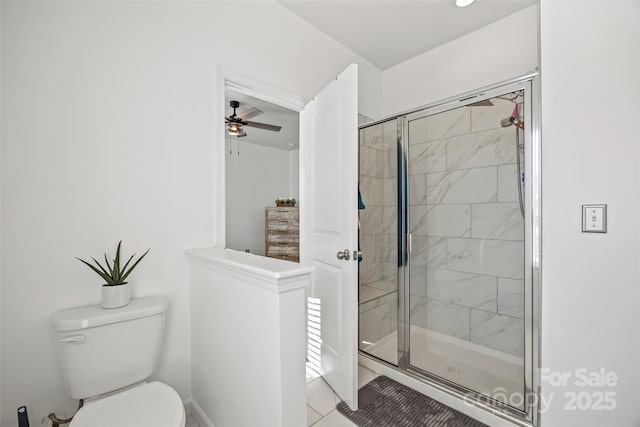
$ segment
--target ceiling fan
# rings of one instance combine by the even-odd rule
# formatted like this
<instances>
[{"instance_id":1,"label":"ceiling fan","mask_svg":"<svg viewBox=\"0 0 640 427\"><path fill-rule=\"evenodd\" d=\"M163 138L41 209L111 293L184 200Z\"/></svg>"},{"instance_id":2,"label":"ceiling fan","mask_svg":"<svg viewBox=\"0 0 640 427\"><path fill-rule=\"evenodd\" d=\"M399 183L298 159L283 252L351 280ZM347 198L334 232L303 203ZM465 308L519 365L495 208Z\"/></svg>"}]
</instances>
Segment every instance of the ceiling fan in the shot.
<instances>
[{"instance_id":1,"label":"ceiling fan","mask_svg":"<svg viewBox=\"0 0 640 427\"><path fill-rule=\"evenodd\" d=\"M244 127L252 127L272 131L278 132L281 130L281 126L267 124L247 120L263 113L260 109L252 107L238 114L236 113L236 109L240 107L239 101L232 100L229 107L233 108L233 113L229 117L225 117L225 121L228 134L239 137L247 136Z\"/></svg>"}]
</instances>

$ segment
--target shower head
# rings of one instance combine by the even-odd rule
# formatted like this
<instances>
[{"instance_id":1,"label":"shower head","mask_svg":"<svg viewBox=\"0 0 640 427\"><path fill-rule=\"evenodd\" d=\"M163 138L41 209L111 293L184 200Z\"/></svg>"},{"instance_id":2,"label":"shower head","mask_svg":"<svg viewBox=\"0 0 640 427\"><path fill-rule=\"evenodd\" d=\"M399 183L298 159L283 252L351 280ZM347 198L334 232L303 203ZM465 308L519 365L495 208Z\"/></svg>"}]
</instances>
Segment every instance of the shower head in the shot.
<instances>
[{"instance_id":1,"label":"shower head","mask_svg":"<svg viewBox=\"0 0 640 427\"><path fill-rule=\"evenodd\" d=\"M508 127L512 125L514 125L518 128L520 129L524 129L524 122L521 120L517 119L513 117L510 117L502 119L500 123L502 127Z\"/></svg>"},{"instance_id":2,"label":"shower head","mask_svg":"<svg viewBox=\"0 0 640 427\"><path fill-rule=\"evenodd\" d=\"M525 128L523 123L520 119L520 115L518 105L516 104L514 108L510 117L502 119L500 123L502 127L510 127L508 126L514 125L521 129Z\"/></svg>"}]
</instances>

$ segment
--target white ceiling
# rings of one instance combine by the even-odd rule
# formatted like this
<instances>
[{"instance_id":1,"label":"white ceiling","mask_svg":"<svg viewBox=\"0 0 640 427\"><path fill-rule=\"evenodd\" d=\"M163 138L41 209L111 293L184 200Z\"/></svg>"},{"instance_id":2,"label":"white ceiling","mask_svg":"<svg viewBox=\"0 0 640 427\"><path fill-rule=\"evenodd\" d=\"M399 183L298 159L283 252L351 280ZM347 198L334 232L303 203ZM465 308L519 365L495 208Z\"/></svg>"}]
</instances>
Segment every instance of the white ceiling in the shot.
<instances>
[{"instance_id":1,"label":"white ceiling","mask_svg":"<svg viewBox=\"0 0 640 427\"><path fill-rule=\"evenodd\" d=\"M459 8L454 5L454 0L307 0L278 0L287 8L383 70L391 67L489 24L534 4L538 0L477 0L469 7ZM247 136L238 139L240 143L252 143L287 150L299 148L299 113L227 88L226 94L226 116L233 114L228 102L235 99L241 103L238 113L254 106L265 112L250 120L282 126L280 133L250 127L246 128Z\"/></svg>"},{"instance_id":2,"label":"white ceiling","mask_svg":"<svg viewBox=\"0 0 640 427\"><path fill-rule=\"evenodd\" d=\"M281 4L319 29L357 53L382 70L384 70L480 28L534 4L538 0L477 0L469 6L464 8L455 7L454 0L383 0L329 1L325 0L297 1L280 0Z\"/></svg>"},{"instance_id":3,"label":"white ceiling","mask_svg":"<svg viewBox=\"0 0 640 427\"><path fill-rule=\"evenodd\" d=\"M230 89L226 89L225 94L225 100L226 104L225 115L229 116L233 113L233 109L229 105L230 100L236 100L240 102L240 106L237 110L238 114L252 107L255 107L265 112L248 120L252 121L280 126L283 128L278 132L271 131L250 127L244 127L248 136L238 138L239 144L248 143L252 143L285 150L290 150L297 149L299 144L299 113L265 101L260 99L239 93ZM234 147L236 142L236 137L227 135L227 138L232 138Z\"/></svg>"}]
</instances>

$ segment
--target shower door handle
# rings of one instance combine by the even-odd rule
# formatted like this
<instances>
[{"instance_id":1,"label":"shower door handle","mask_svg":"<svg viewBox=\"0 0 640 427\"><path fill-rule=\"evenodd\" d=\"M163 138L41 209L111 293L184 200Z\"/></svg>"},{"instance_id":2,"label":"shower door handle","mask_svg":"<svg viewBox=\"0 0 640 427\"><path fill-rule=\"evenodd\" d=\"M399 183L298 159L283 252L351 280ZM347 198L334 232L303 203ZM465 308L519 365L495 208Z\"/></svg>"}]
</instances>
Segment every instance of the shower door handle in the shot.
<instances>
[{"instance_id":1,"label":"shower door handle","mask_svg":"<svg viewBox=\"0 0 640 427\"><path fill-rule=\"evenodd\" d=\"M347 249L343 250L345 251L341 251L337 252L337 257L339 260L343 260L348 261L350 258L350 251Z\"/></svg>"}]
</instances>

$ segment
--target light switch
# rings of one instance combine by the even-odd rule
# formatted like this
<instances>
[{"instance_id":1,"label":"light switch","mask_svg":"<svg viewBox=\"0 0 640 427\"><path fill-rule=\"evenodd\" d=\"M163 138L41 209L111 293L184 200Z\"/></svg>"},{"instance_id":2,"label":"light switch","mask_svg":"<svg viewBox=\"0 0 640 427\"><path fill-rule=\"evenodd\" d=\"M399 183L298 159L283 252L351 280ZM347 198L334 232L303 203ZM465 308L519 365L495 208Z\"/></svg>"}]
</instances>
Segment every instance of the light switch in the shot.
<instances>
[{"instance_id":1,"label":"light switch","mask_svg":"<svg viewBox=\"0 0 640 427\"><path fill-rule=\"evenodd\" d=\"M606 212L607 204L595 204L593 205L582 205L582 232L606 233Z\"/></svg>"}]
</instances>

